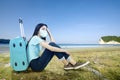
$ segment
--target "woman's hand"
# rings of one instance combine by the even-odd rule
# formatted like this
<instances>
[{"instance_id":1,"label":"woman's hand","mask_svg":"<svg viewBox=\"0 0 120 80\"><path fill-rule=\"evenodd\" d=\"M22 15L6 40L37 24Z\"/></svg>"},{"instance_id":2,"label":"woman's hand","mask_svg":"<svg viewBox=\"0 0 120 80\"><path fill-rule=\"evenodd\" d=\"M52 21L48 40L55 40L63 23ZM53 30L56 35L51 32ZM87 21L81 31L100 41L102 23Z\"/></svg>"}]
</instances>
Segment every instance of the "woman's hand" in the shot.
<instances>
[{"instance_id":1,"label":"woman's hand","mask_svg":"<svg viewBox=\"0 0 120 80\"><path fill-rule=\"evenodd\" d=\"M55 41L49 29L47 27L46 29L50 38L51 42L55 42Z\"/></svg>"},{"instance_id":2,"label":"woman's hand","mask_svg":"<svg viewBox=\"0 0 120 80\"><path fill-rule=\"evenodd\" d=\"M52 35L49 29L47 27L46 30L48 32L49 36L53 36Z\"/></svg>"},{"instance_id":3,"label":"woman's hand","mask_svg":"<svg viewBox=\"0 0 120 80\"><path fill-rule=\"evenodd\" d=\"M46 30L48 33L49 35L50 33L50 31L47 27Z\"/></svg>"}]
</instances>

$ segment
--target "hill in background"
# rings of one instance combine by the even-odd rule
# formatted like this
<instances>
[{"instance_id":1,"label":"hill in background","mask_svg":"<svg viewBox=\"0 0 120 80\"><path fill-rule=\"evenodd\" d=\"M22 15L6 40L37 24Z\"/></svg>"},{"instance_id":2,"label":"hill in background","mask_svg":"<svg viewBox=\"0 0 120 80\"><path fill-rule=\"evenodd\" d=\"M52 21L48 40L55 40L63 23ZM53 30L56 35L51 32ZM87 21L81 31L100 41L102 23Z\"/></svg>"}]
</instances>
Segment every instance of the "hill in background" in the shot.
<instances>
[{"instance_id":1,"label":"hill in background","mask_svg":"<svg viewBox=\"0 0 120 80\"><path fill-rule=\"evenodd\" d=\"M99 42L101 44L120 44L120 36L105 36L101 37L101 38Z\"/></svg>"},{"instance_id":2,"label":"hill in background","mask_svg":"<svg viewBox=\"0 0 120 80\"><path fill-rule=\"evenodd\" d=\"M8 39L0 39L0 44L9 44L10 40Z\"/></svg>"}]
</instances>

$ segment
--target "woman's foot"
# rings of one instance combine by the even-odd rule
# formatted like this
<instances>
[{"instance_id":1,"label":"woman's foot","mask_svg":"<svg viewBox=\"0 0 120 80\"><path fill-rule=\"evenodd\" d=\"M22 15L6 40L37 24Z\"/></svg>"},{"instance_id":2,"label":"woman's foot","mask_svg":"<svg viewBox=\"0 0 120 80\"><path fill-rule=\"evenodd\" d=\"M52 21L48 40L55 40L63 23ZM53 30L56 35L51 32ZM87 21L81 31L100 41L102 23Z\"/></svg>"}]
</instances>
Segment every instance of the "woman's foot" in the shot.
<instances>
[{"instance_id":1,"label":"woman's foot","mask_svg":"<svg viewBox=\"0 0 120 80\"><path fill-rule=\"evenodd\" d=\"M87 65L91 62L88 61L84 63L82 62L77 62L74 66L73 64L74 69L78 69Z\"/></svg>"},{"instance_id":2,"label":"woman's foot","mask_svg":"<svg viewBox=\"0 0 120 80\"><path fill-rule=\"evenodd\" d=\"M69 65L64 65L64 70L69 70L74 69L73 65L70 63L67 64Z\"/></svg>"},{"instance_id":3,"label":"woman's foot","mask_svg":"<svg viewBox=\"0 0 120 80\"><path fill-rule=\"evenodd\" d=\"M64 66L65 71L66 70L77 69L78 69L87 65L91 62L88 61L84 63L80 62L78 62L74 65L73 66L70 62L69 64Z\"/></svg>"}]
</instances>

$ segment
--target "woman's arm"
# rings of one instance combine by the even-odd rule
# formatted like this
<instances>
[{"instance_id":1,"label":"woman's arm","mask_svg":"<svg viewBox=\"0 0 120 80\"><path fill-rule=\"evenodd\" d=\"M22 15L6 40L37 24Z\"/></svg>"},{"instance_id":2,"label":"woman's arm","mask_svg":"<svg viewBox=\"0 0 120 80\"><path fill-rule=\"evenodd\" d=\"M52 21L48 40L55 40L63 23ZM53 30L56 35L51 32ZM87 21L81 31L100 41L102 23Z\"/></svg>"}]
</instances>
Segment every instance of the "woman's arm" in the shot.
<instances>
[{"instance_id":1,"label":"woman's arm","mask_svg":"<svg viewBox=\"0 0 120 80\"><path fill-rule=\"evenodd\" d=\"M47 31L50 38L51 42L55 42L55 41L49 29L47 27Z\"/></svg>"},{"instance_id":2,"label":"woman's arm","mask_svg":"<svg viewBox=\"0 0 120 80\"><path fill-rule=\"evenodd\" d=\"M50 45L46 42L45 43L44 41L40 43L40 45L46 48L51 51L58 52L65 52L70 55L71 54L67 51L63 49L56 47L54 47Z\"/></svg>"}]
</instances>

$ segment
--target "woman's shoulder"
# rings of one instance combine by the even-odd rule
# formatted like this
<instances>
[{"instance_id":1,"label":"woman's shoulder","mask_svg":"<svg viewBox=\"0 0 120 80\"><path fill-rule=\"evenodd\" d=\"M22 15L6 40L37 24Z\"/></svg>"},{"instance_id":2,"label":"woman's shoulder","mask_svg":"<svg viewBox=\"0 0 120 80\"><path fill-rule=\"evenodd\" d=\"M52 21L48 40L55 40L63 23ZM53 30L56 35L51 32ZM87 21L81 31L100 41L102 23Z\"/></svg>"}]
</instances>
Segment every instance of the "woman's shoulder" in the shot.
<instances>
[{"instance_id":1,"label":"woman's shoulder","mask_svg":"<svg viewBox=\"0 0 120 80\"><path fill-rule=\"evenodd\" d=\"M40 37L39 37L35 35L35 36L32 37L32 39L40 39Z\"/></svg>"},{"instance_id":2,"label":"woman's shoulder","mask_svg":"<svg viewBox=\"0 0 120 80\"><path fill-rule=\"evenodd\" d=\"M31 41L42 41L42 40L38 35L37 37L36 35L32 37Z\"/></svg>"}]
</instances>

